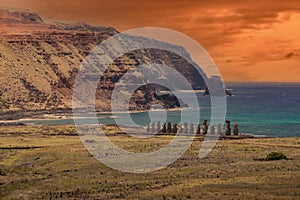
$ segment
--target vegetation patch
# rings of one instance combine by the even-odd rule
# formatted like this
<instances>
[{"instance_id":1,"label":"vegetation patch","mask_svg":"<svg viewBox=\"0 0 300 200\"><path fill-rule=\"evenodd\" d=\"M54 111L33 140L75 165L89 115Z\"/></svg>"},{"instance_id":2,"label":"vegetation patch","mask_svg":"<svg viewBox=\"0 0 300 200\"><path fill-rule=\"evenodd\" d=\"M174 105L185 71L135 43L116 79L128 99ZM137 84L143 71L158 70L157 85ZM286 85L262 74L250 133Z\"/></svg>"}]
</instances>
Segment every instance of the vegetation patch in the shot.
<instances>
[{"instance_id":1,"label":"vegetation patch","mask_svg":"<svg viewBox=\"0 0 300 200\"><path fill-rule=\"evenodd\" d=\"M299 195L299 186L300 169L299 160L300 150L300 137L290 138L280 138L276 141L272 138L263 138L239 140L220 140L210 154L204 159L198 159L199 150L203 143L199 138L195 139L189 149L175 162L160 170L145 174L127 173L112 169L91 156L78 137L73 134L76 130L74 126L65 125L39 126L26 125L28 126L0 126L0 199L143 199L147 200L160 199L247 199L251 193L250 199L297 199ZM131 152L153 152L167 145L174 138L170 136L157 136L146 139L131 137L119 133L119 129L107 126L110 141L120 147ZM266 162L266 156L271 152L270 148L275 152L281 152L289 158L284 162ZM261 157L265 162L252 162L252 158ZM87 143L97 143L97 139L88 138ZM14 147L45 147L43 148L19 149ZM244 148L248 150L245 154Z\"/></svg>"},{"instance_id":2,"label":"vegetation patch","mask_svg":"<svg viewBox=\"0 0 300 200\"><path fill-rule=\"evenodd\" d=\"M281 160L287 160L287 158L283 153L279 152L272 152L268 154L265 159L266 161Z\"/></svg>"},{"instance_id":3,"label":"vegetation patch","mask_svg":"<svg viewBox=\"0 0 300 200\"><path fill-rule=\"evenodd\" d=\"M2 97L0 97L0 108L4 106L6 103L6 99L5 99Z\"/></svg>"},{"instance_id":4,"label":"vegetation patch","mask_svg":"<svg viewBox=\"0 0 300 200\"><path fill-rule=\"evenodd\" d=\"M6 170L1 168L0 169L0 176L6 176Z\"/></svg>"}]
</instances>

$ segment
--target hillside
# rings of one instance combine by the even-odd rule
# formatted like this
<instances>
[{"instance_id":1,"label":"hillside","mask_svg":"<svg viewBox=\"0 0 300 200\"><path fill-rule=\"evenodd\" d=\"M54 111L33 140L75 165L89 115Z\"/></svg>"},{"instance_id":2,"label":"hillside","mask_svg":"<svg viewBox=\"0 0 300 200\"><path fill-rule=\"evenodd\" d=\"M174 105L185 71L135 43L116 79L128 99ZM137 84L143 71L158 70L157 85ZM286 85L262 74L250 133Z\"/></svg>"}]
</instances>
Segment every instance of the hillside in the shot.
<instances>
[{"instance_id":1,"label":"hillside","mask_svg":"<svg viewBox=\"0 0 300 200\"><path fill-rule=\"evenodd\" d=\"M261 138L237 140L220 140L207 158L199 159L197 155L203 143L202 139L196 137L191 146L182 157L167 167L151 173L144 174L126 173L112 169L101 163L85 149L77 135L75 126L14 126L8 127L0 126L1 137L0 150L0 193L1 199L109 199L143 199L147 200L166 199L220 199L224 200L259 199L265 200L274 199L299 199L300 193L300 138ZM145 139L131 137L110 126L105 128L110 140L121 148L131 152L146 153L155 151L170 143L173 137L158 136ZM289 158L287 160L262 161L272 151L281 152Z\"/></svg>"},{"instance_id":2,"label":"hillside","mask_svg":"<svg viewBox=\"0 0 300 200\"><path fill-rule=\"evenodd\" d=\"M34 13L27 11L0 9L0 108L2 111L10 111L66 109L71 108L71 103L72 89L76 74L81 65L81 63L93 48L102 41L117 33L116 29L109 27L94 26L82 23L67 23L57 22L45 23L41 17ZM110 96L113 89L114 85L126 71L133 68L139 64L150 62L163 63L175 68L187 78L195 88L204 88L205 86L201 77L195 76L195 72L189 63L180 57L167 52L148 49L137 52L133 52L123 56L111 64L105 75L105 78L100 80L96 96L97 100L96 104L98 110L103 111L110 110ZM144 109L148 109L151 104L162 102L166 107L179 107L178 101L169 97L166 99L159 99L154 93L153 87L145 87L134 95L130 105L131 109L139 110Z\"/></svg>"}]
</instances>

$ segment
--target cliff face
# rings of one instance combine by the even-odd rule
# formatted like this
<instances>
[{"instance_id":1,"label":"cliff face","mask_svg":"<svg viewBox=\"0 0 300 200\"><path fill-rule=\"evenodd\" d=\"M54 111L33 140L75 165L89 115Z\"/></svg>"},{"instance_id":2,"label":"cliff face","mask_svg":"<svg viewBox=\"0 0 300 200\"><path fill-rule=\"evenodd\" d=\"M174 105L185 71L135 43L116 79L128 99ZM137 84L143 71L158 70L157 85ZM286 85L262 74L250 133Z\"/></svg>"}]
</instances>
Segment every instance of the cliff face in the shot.
<instances>
[{"instance_id":1,"label":"cliff face","mask_svg":"<svg viewBox=\"0 0 300 200\"><path fill-rule=\"evenodd\" d=\"M2 104L0 104L2 110L37 110L61 108L71 108L71 103L72 89L76 74L81 65L81 63L93 48L102 41L118 32L110 27L97 27L85 24L46 23L36 14L25 11L0 10L0 96ZM142 62L154 61L158 63L163 63L180 70L195 87L200 88L205 87L202 79L194 75L193 69L188 62L177 56L167 52L159 51L144 50L139 52L133 52L123 56L110 65L109 69L106 71L105 78L100 80L96 95L97 99L97 106L99 110L109 110L110 102L110 96L115 84L122 75ZM154 94L153 90L144 88L136 92L133 96L131 103L131 109L147 109L151 104L161 102L165 105L171 107L175 107L179 106L178 102L170 102L162 101Z\"/></svg>"}]
</instances>

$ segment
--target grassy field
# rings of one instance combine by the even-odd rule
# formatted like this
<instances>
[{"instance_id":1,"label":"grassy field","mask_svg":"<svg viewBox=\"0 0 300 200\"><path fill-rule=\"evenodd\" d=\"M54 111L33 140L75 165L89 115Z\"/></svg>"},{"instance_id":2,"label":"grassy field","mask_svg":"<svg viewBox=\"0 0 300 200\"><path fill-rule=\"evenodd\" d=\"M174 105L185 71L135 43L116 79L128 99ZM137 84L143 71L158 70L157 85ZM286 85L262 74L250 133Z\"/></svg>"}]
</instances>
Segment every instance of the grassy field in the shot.
<instances>
[{"instance_id":1,"label":"grassy field","mask_svg":"<svg viewBox=\"0 0 300 200\"><path fill-rule=\"evenodd\" d=\"M107 167L95 159L87 152L76 133L74 126L24 126L8 127L2 126L0 130L0 199L300 199L300 138L275 138L232 140L220 140L207 158L200 160L197 156L201 143L201 139L196 139L188 151L178 160L166 168L147 174L133 174L120 172ZM118 145L128 150L136 152L147 152L161 147L168 143L171 138L166 136L159 136L148 139L137 139L123 135L115 134L114 129L110 129L111 140ZM261 161L260 158L265 158L267 154L274 151L281 152L287 156L289 160L267 161Z\"/></svg>"}]
</instances>

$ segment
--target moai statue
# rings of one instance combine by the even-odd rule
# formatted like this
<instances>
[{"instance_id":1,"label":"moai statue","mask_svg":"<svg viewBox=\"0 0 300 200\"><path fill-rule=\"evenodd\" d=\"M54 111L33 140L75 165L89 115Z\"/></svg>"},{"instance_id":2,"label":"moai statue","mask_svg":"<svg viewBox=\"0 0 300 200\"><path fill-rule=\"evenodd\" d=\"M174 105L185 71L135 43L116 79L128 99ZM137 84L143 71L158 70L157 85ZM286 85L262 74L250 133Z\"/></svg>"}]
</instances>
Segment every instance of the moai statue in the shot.
<instances>
[{"instance_id":1,"label":"moai statue","mask_svg":"<svg viewBox=\"0 0 300 200\"><path fill-rule=\"evenodd\" d=\"M178 124L178 133L183 133L183 129L181 124Z\"/></svg>"},{"instance_id":2,"label":"moai statue","mask_svg":"<svg viewBox=\"0 0 300 200\"><path fill-rule=\"evenodd\" d=\"M238 123L234 124L233 131L233 135L239 135L239 133L238 124L236 124Z\"/></svg>"},{"instance_id":3,"label":"moai statue","mask_svg":"<svg viewBox=\"0 0 300 200\"><path fill-rule=\"evenodd\" d=\"M157 131L155 129L155 122L152 122L151 127L151 132L155 133L153 132Z\"/></svg>"},{"instance_id":4,"label":"moai statue","mask_svg":"<svg viewBox=\"0 0 300 200\"><path fill-rule=\"evenodd\" d=\"M159 133L161 129L160 122L157 122L156 134L157 133Z\"/></svg>"},{"instance_id":5,"label":"moai statue","mask_svg":"<svg viewBox=\"0 0 300 200\"><path fill-rule=\"evenodd\" d=\"M201 133L201 125L199 124L198 123L196 135L200 135Z\"/></svg>"},{"instance_id":6,"label":"moai statue","mask_svg":"<svg viewBox=\"0 0 300 200\"><path fill-rule=\"evenodd\" d=\"M177 127L177 123L174 123L172 130L173 131L171 132L176 134L178 130Z\"/></svg>"},{"instance_id":7,"label":"moai statue","mask_svg":"<svg viewBox=\"0 0 300 200\"><path fill-rule=\"evenodd\" d=\"M166 122L165 124L164 122L163 127L160 132L162 133L166 133Z\"/></svg>"},{"instance_id":8,"label":"moai statue","mask_svg":"<svg viewBox=\"0 0 300 200\"><path fill-rule=\"evenodd\" d=\"M184 131L183 129L184 133L188 133L188 125L185 121L184 126Z\"/></svg>"},{"instance_id":9,"label":"moai statue","mask_svg":"<svg viewBox=\"0 0 300 200\"><path fill-rule=\"evenodd\" d=\"M230 122L229 120L226 120L226 126L225 131L225 135L231 135L231 131Z\"/></svg>"},{"instance_id":10,"label":"moai statue","mask_svg":"<svg viewBox=\"0 0 300 200\"><path fill-rule=\"evenodd\" d=\"M150 122L148 122L146 126L147 132L150 132Z\"/></svg>"},{"instance_id":11,"label":"moai statue","mask_svg":"<svg viewBox=\"0 0 300 200\"><path fill-rule=\"evenodd\" d=\"M168 122L167 127L167 133L171 133L172 131L172 129L171 122Z\"/></svg>"},{"instance_id":12,"label":"moai statue","mask_svg":"<svg viewBox=\"0 0 300 200\"><path fill-rule=\"evenodd\" d=\"M213 124L211 124L210 129L210 134L215 134L215 125Z\"/></svg>"},{"instance_id":13,"label":"moai statue","mask_svg":"<svg viewBox=\"0 0 300 200\"><path fill-rule=\"evenodd\" d=\"M202 133L205 135L206 135L208 131L207 120L204 120L203 123Z\"/></svg>"},{"instance_id":14,"label":"moai statue","mask_svg":"<svg viewBox=\"0 0 300 200\"><path fill-rule=\"evenodd\" d=\"M189 133L192 134L194 133L194 127L193 123L190 123L189 129Z\"/></svg>"},{"instance_id":15,"label":"moai statue","mask_svg":"<svg viewBox=\"0 0 300 200\"><path fill-rule=\"evenodd\" d=\"M222 124L220 123L219 122L217 130L217 134L220 135L222 134Z\"/></svg>"}]
</instances>

